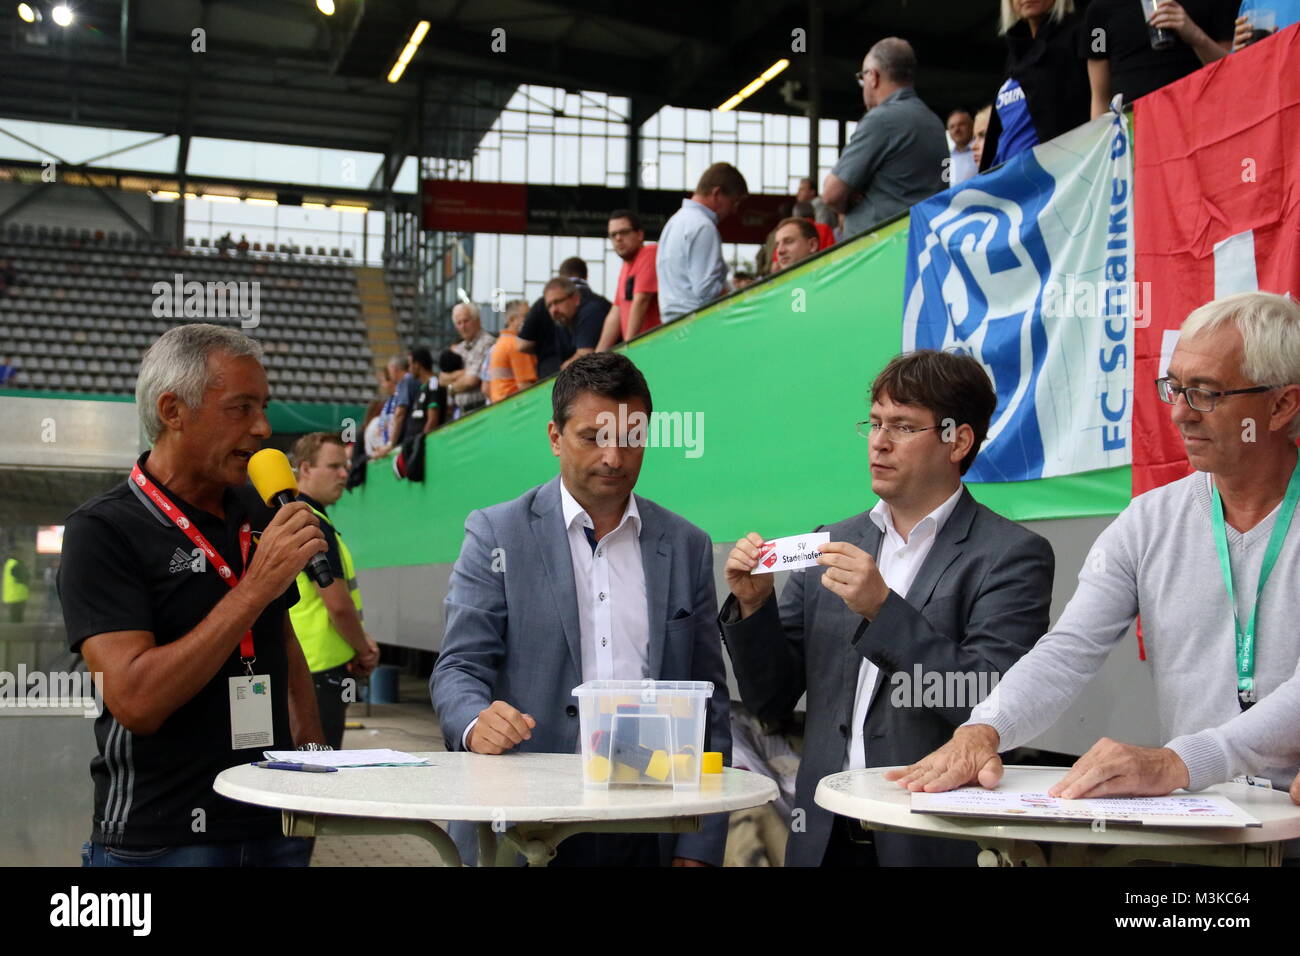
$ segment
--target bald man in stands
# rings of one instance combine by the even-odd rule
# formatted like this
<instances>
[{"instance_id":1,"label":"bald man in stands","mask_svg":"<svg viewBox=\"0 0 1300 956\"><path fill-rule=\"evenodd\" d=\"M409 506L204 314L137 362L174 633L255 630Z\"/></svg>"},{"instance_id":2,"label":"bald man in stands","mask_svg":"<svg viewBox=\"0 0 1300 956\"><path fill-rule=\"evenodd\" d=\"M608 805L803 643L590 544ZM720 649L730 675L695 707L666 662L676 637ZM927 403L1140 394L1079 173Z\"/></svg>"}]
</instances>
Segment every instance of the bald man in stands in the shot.
<instances>
[{"instance_id":1,"label":"bald man in stands","mask_svg":"<svg viewBox=\"0 0 1300 956\"><path fill-rule=\"evenodd\" d=\"M909 42L892 36L878 42L868 51L858 78L867 112L823 185L822 198L830 208L845 214L842 239L868 230L947 187L943 175L949 160L945 126L917 95L913 86L917 63Z\"/></svg>"}]
</instances>

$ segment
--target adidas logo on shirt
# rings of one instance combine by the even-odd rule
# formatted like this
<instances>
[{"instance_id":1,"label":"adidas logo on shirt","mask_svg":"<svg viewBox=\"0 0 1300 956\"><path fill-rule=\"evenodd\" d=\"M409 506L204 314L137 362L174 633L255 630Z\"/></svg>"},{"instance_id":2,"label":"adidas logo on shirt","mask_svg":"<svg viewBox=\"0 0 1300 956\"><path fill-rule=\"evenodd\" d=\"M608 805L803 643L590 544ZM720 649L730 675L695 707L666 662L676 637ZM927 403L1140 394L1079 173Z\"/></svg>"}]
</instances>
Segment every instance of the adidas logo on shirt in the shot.
<instances>
[{"instance_id":1,"label":"adidas logo on shirt","mask_svg":"<svg viewBox=\"0 0 1300 956\"><path fill-rule=\"evenodd\" d=\"M169 572L173 574L185 571L192 570L193 560L191 554L178 547L177 547L174 552L169 565Z\"/></svg>"}]
</instances>

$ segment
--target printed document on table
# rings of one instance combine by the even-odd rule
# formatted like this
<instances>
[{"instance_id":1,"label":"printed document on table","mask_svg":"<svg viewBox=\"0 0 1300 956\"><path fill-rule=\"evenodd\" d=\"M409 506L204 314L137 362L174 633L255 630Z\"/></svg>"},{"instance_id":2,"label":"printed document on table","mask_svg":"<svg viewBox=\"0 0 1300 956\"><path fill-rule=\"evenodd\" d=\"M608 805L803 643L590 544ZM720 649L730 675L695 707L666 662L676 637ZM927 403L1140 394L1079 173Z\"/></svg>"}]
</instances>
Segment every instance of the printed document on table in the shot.
<instances>
[{"instance_id":1,"label":"printed document on table","mask_svg":"<svg viewBox=\"0 0 1300 956\"><path fill-rule=\"evenodd\" d=\"M1262 826L1260 822L1225 797L1214 795L1179 794L1161 797L1113 797L1067 800L1040 793L986 790L976 785L942 793L912 792L911 797L911 812L1026 820L1058 821L1088 823L1101 819L1109 823L1154 826L1238 828Z\"/></svg>"},{"instance_id":2,"label":"printed document on table","mask_svg":"<svg viewBox=\"0 0 1300 956\"><path fill-rule=\"evenodd\" d=\"M367 750L313 751L264 751L264 757L269 760L342 768L408 766L427 765L427 761L413 755L389 749L372 749Z\"/></svg>"}]
</instances>

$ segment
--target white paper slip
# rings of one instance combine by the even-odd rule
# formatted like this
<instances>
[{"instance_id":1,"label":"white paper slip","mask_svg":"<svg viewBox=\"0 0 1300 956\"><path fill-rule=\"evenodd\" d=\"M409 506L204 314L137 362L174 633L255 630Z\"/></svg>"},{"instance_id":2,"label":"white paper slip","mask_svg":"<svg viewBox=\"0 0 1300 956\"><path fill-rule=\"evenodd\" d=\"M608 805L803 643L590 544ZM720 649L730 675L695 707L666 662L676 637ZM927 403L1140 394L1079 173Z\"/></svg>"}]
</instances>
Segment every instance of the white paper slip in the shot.
<instances>
[{"instance_id":1,"label":"white paper slip","mask_svg":"<svg viewBox=\"0 0 1300 956\"><path fill-rule=\"evenodd\" d=\"M799 569L817 565L817 560L821 553L820 548L830 540L829 532L814 532L809 534L783 537L763 542L760 548L759 564L750 574L773 573L777 571Z\"/></svg>"},{"instance_id":2,"label":"white paper slip","mask_svg":"<svg viewBox=\"0 0 1300 956\"><path fill-rule=\"evenodd\" d=\"M427 761L413 755L389 749L373 749L368 750L312 751L264 751L264 757L269 760L342 768L412 766L427 765Z\"/></svg>"},{"instance_id":3,"label":"white paper slip","mask_svg":"<svg viewBox=\"0 0 1300 956\"><path fill-rule=\"evenodd\" d=\"M1159 797L1113 797L1067 800L1040 793L987 790L980 787L967 787L943 793L912 792L911 811L917 813L1085 823L1104 821L1108 823L1151 826L1237 828L1263 826L1259 821L1222 796L1182 794Z\"/></svg>"}]
</instances>

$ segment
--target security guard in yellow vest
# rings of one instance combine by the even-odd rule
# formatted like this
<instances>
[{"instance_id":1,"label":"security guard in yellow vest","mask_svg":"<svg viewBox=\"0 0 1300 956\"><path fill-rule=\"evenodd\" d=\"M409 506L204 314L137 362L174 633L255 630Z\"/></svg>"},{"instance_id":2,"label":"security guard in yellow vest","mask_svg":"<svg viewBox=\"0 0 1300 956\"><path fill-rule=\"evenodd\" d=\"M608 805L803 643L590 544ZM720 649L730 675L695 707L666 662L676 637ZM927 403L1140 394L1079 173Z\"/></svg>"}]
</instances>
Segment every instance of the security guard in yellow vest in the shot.
<instances>
[{"instance_id":1,"label":"security guard in yellow vest","mask_svg":"<svg viewBox=\"0 0 1300 956\"><path fill-rule=\"evenodd\" d=\"M290 608L290 618L313 678L322 725L327 743L337 749L341 747L348 702L356 700L356 679L368 675L379 662L379 648L362 626L362 601L350 552L326 513L326 508L337 501L345 489L348 473L345 446L337 435L318 431L299 438L290 453L297 472L299 499L308 503L318 517L328 546L327 557L335 579L327 588L321 589L303 572L297 578L300 601Z\"/></svg>"},{"instance_id":2,"label":"security guard in yellow vest","mask_svg":"<svg viewBox=\"0 0 1300 956\"><path fill-rule=\"evenodd\" d=\"M0 600L6 607L8 619L11 623L22 623L29 595L28 576L25 566L15 557L9 557L4 561L2 581L0 579Z\"/></svg>"}]
</instances>

